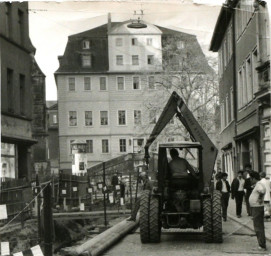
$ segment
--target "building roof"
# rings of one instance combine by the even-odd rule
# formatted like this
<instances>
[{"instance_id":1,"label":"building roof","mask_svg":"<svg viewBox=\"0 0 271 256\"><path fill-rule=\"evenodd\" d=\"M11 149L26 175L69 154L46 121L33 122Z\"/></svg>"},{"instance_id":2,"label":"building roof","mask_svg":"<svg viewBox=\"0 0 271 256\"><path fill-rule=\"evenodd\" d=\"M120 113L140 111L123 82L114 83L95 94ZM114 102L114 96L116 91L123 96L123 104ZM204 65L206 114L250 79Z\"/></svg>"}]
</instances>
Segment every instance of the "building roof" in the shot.
<instances>
[{"instance_id":1,"label":"building roof","mask_svg":"<svg viewBox=\"0 0 271 256\"><path fill-rule=\"evenodd\" d=\"M76 73L104 73L108 72L109 68L108 45L108 24L105 24L98 27L79 33L69 36L64 55L59 57L59 61L60 65L55 74ZM152 33L161 34L162 38L162 48L167 38L173 38L170 43L176 44L178 40L186 42L187 49L181 50L184 55L188 50L194 56L196 56L197 61L193 61L193 69L197 72L205 72L210 73L214 71L209 66L195 35L182 32L147 23L147 29L139 29L127 28L127 25L132 21L126 21L124 22L111 22L110 34L125 33L130 33L133 29L137 35L139 30ZM91 54L91 67L82 67L81 62L81 55L85 53ZM83 49L82 44L87 38L90 42L90 49Z\"/></svg>"},{"instance_id":2,"label":"building roof","mask_svg":"<svg viewBox=\"0 0 271 256\"><path fill-rule=\"evenodd\" d=\"M215 27L211 41L209 49L210 51L217 52L219 49L230 21L231 20L233 11L235 7L239 0L227 0L226 2L221 8Z\"/></svg>"},{"instance_id":3,"label":"building roof","mask_svg":"<svg viewBox=\"0 0 271 256\"><path fill-rule=\"evenodd\" d=\"M57 109L58 108L58 104L57 101L46 101L46 107L49 109L54 110L52 109Z\"/></svg>"}]
</instances>

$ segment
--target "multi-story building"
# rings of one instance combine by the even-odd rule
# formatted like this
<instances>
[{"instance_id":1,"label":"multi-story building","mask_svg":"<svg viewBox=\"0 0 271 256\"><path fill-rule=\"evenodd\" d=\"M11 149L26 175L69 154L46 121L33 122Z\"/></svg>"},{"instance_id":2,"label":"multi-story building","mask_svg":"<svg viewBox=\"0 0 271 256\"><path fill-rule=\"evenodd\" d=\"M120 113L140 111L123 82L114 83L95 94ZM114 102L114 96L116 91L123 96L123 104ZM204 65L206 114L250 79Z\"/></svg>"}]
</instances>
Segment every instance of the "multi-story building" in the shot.
<instances>
[{"instance_id":1,"label":"multi-story building","mask_svg":"<svg viewBox=\"0 0 271 256\"><path fill-rule=\"evenodd\" d=\"M59 171L59 142L58 121L58 106L57 101L48 101L46 102L47 108L47 113L48 133L48 156L50 163L51 173L56 175Z\"/></svg>"},{"instance_id":2,"label":"multi-story building","mask_svg":"<svg viewBox=\"0 0 271 256\"><path fill-rule=\"evenodd\" d=\"M33 106L32 134L33 138L37 140L37 143L32 146L32 154L34 167L35 171L42 175L46 175L49 169L48 163L48 129L47 124L46 101L46 89L45 76L41 70L36 62L35 58L33 56L32 70L31 74L32 78L32 84Z\"/></svg>"},{"instance_id":3,"label":"multi-story building","mask_svg":"<svg viewBox=\"0 0 271 256\"><path fill-rule=\"evenodd\" d=\"M231 179L235 172L241 169L244 169L246 164L251 164L254 171L266 171L270 177L271 173L270 127L270 45L269 20L266 1L228 0L222 7L216 24L211 43L210 50L219 53L219 79L220 83L219 92L220 98L221 134L221 148L223 155L223 170L229 173Z\"/></svg>"},{"instance_id":4,"label":"multi-story building","mask_svg":"<svg viewBox=\"0 0 271 256\"><path fill-rule=\"evenodd\" d=\"M59 134L60 160L60 169L71 169L71 143L75 140L85 140L87 144L88 166L90 166L123 154L141 152L146 138L154 124L157 115L149 102L151 101L162 108L164 103L161 98L166 91L158 91L163 71L163 59L168 58L173 59L178 51L182 53L183 57L188 55L187 50L188 46L193 45L198 59L202 60L201 66L210 68L195 36L146 23L144 27L137 29L133 28L130 21L118 23L112 22L109 17L108 24L77 34L70 36L63 56L59 57L60 66L55 75L58 92ZM175 55L166 55L169 41L175 48Z\"/></svg>"},{"instance_id":5,"label":"multi-story building","mask_svg":"<svg viewBox=\"0 0 271 256\"><path fill-rule=\"evenodd\" d=\"M1 169L1 177L10 178L30 178L32 169L31 158L31 147L36 141L32 136L31 124L32 118L32 99L31 76L32 59L31 54L35 52L35 48L32 45L29 37L28 6L28 2L14 3L5 2L0 4L0 62L1 74L0 78L1 88L1 160L2 164Z\"/></svg>"}]
</instances>

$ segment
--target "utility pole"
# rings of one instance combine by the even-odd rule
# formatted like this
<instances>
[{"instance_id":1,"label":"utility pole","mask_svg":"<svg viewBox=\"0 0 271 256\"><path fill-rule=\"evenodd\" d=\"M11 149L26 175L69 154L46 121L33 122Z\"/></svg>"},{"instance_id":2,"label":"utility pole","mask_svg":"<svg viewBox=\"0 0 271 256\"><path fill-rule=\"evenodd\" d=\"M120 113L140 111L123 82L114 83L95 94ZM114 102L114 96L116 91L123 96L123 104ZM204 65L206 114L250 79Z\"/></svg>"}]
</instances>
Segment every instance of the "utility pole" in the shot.
<instances>
[{"instance_id":1,"label":"utility pole","mask_svg":"<svg viewBox=\"0 0 271 256\"><path fill-rule=\"evenodd\" d=\"M52 256L52 243L54 235L53 226L52 204L52 190L51 183L48 183L44 189L44 235L44 252L45 256Z\"/></svg>"},{"instance_id":2,"label":"utility pole","mask_svg":"<svg viewBox=\"0 0 271 256\"><path fill-rule=\"evenodd\" d=\"M39 181L38 172L36 174L36 184L37 200L37 214L38 230L38 240L40 244L41 241L41 223L40 206L40 185Z\"/></svg>"},{"instance_id":3,"label":"utility pole","mask_svg":"<svg viewBox=\"0 0 271 256\"><path fill-rule=\"evenodd\" d=\"M107 220L106 205L106 190L104 189L105 187L106 182L105 181L105 162L103 162L103 188L104 204L104 224L106 228L107 226Z\"/></svg>"}]
</instances>

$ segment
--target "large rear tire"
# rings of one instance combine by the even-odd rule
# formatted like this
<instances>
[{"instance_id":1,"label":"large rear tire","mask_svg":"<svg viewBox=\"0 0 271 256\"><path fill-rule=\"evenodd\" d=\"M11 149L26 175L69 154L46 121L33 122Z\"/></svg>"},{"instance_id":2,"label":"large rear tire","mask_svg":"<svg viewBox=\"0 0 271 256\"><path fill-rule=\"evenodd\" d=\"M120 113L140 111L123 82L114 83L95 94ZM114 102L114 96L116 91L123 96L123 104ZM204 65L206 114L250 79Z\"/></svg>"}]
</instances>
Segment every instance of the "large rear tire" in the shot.
<instances>
[{"instance_id":1,"label":"large rear tire","mask_svg":"<svg viewBox=\"0 0 271 256\"><path fill-rule=\"evenodd\" d=\"M159 198L157 197L151 197L150 200L149 219L149 226L150 242L155 243L159 243L161 238L161 226L159 210Z\"/></svg>"},{"instance_id":2,"label":"large rear tire","mask_svg":"<svg viewBox=\"0 0 271 256\"><path fill-rule=\"evenodd\" d=\"M221 206L221 193L218 191L214 190L212 200L212 220L213 238L213 242L217 243L221 243L223 242L222 229L222 225Z\"/></svg>"},{"instance_id":3,"label":"large rear tire","mask_svg":"<svg viewBox=\"0 0 271 256\"><path fill-rule=\"evenodd\" d=\"M213 240L212 223L212 202L210 197L207 197L203 199L203 231L204 241L207 243L211 243Z\"/></svg>"},{"instance_id":4,"label":"large rear tire","mask_svg":"<svg viewBox=\"0 0 271 256\"><path fill-rule=\"evenodd\" d=\"M140 198L140 234L141 242L144 243L149 243L150 241L149 222L149 214L150 196L150 192L146 190L147 191L142 191Z\"/></svg>"}]
</instances>

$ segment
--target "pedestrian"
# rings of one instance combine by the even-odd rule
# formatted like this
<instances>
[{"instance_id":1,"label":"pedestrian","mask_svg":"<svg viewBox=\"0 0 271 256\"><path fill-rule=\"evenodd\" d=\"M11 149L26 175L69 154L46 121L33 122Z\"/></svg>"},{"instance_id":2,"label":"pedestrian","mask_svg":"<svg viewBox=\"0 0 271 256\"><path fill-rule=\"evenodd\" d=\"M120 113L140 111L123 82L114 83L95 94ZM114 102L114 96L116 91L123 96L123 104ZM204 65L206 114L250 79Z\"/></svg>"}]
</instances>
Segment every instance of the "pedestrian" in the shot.
<instances>
[{"instance_id":1,"label":"pedestrian","mask_svg":"<svg viewBox=\"0 0 271 256\"><path fill-rule=\"evenodd\" d=\"M266 178L266 174L265 172L261 172L260 175L261 181L265 186L266 192L264 198L265 217L270 217L270 185L271 187L270 183L270 180L267 176Z\"/></svg>"},{"instance_id":2,"label":"pedestrian","mask_svg":"<svg viewBox=\"0 0 271 256\"><path fill-rule=\"evenodd\" d=\"M249 198L253 189L253 188L250 175L249 174L249 177L245 179L244 187L245 193L245 200L247 212L248 216L251 216L251 211L249 202ZM250 174L251 170L249 173Z\"/></svg>"},{"instance_id":3,"label":"pedestrian","mask_svg":"<svg viewBox=\"0 0 271 256\"><path fill-rule=\"evenodd\" d=\"M230 193L230 185L228 181L227 180L228 174L226 173L222 173L221 176L222 179L217 182L216 185L216 189L220 191L221 193L221 198L222 216L224 221L227 221L227 210L229 201Z\"/></svg>"},{"instance_id":4,"label":"pedestrian","mask_svg":"<svg viewBox=\"0 0 271 256\"><path fill-rule=\"evenodd\" d=\"M142 172L139 178L141 179L142 185L142 191L147 190L151 191L152 187L152 185L146 172ZM136 219L136 217L140 207L140 196L137 201L135 203L134 209L132 210L131 215L127 220L130 221L135 221Z\"/></svg>"},{"instance_id":5,"label":"pedestrian","mask_svg":"<svg viewBox=\"0 0 271 256\"><path fill-rule=\"evenodd\" d=\"M251 206L251 211L253 219L254 228L257 238L259 247L256 249L262 251L266 251L266 242L264 226L264 196L266 191L265 186L260 179L259 173L252 171L250 174L251 180L253 185L255 185L253 190L249 198L250 208Z\"/></svg>"},{"instance_id":6,"label":"pedestrian","mask_svg":"<svg viewBox=\"0 0 271 256\"><path fill-rule=\"evenodd\" d=\"M236 214L239 219L241 217L242 209L242 205L244 194L244 185L245 181L243 177L243 171L238 171L238 176L235 178L234 179L231 185L231 195L232 199L235 199L236 205Z\"/></svg>"}]
</instances>

